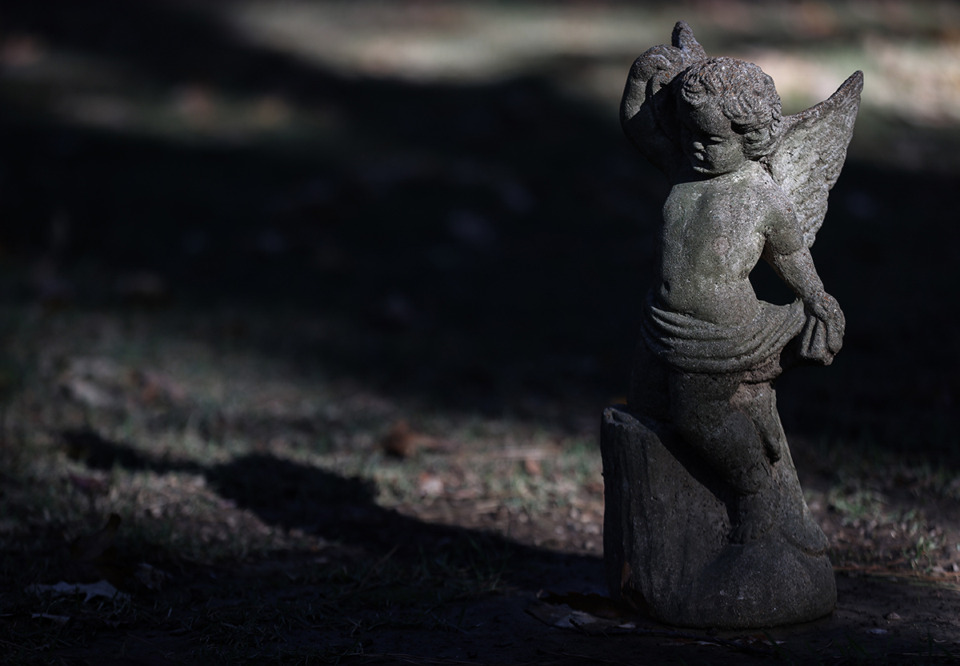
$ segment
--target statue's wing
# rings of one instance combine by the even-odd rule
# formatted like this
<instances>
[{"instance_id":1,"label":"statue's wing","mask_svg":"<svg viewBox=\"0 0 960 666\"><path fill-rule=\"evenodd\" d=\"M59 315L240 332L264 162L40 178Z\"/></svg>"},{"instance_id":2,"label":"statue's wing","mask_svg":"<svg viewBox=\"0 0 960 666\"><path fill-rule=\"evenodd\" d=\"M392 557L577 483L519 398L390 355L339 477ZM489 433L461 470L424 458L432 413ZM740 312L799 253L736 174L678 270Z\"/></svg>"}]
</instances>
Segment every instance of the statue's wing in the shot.
<instances>
[{"instance_id":1,"label":"statue's wing","mask_svg":"<svg viewBox=\"0 0 960 666\"><path fill-rule=\"evenodd\" d=\"M666 89L676 76L691 65L706 58L703 48L696 40L689 26L683 21L677 23L673 31L672 44L653 47L635 60L627 80L620 107L621 122L626 134L643 154L654 164L669 175L679 167L682 159L682 152L678 142L679 135L673 97Z\"/></svg>"},{"instance_id":2,"label":"statue's wing","mask_svg":"<svg viewBox=\"0 0 960 666\"><path fill-rule=\"evenodd\" d=\"M863 84L863 72L857 71L847 79L830 98L800 113L785 117L783 133L775 151L767 158L772 176L781 186L793 205L807 247L812 246L826 213L828 194L839 176L853 132L854 123L858 112Z\"/></svg>"}]
</instances>

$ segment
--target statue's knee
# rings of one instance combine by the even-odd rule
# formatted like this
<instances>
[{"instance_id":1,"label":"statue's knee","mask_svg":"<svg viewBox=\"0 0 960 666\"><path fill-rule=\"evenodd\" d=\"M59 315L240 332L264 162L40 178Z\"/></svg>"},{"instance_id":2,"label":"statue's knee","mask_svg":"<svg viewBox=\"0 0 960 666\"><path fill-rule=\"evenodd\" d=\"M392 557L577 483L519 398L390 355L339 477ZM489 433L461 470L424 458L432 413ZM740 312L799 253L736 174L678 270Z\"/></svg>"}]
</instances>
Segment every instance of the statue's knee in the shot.
<instances>
[{"instance_id":1,"label":"statue's knee","mask_svg":"<svg viewBox=\"0 0 960 666\"><path fill-rule=\"evenodd\" d=\"M737 491L745 493L754 492L764 486L769 475L769 469L759 433L752 420L743 412L726 404L702 405L679 403L672 412L673 425L685 443L727 483Z\"/></svg>"}]
</instances>

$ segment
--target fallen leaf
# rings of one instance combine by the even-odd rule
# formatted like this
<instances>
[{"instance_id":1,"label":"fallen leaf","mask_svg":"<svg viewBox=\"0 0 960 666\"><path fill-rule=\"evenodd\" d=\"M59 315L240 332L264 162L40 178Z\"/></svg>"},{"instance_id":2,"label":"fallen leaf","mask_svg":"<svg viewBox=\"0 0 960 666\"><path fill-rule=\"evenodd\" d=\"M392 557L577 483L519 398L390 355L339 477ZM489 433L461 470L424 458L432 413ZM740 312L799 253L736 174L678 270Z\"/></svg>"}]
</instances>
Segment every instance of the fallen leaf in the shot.
<instances>
[{"instance_id":1,"label":"fallen leaf","mask_svg":"<svg viewBox=\"0 0 960 666\"><path fill-rule=\"evenodd\" d=\"M99 386L95 383L89 380L82 378L72 378L69 382L64 385L64 389L69 397L87 406L99 409L109 408L117 404L118 398L114 393Z\"/></svg>"},{"instance_id":2,"label":"fallen leaf","mask_svg":"<svg viewBox=\"0 0 960 666\"><path fill-rule=\"evenodd\" d=\"M253 111L253 118L255 123L263 128L274 128L288 121L291 112L289 105L283 98L275 95L265 95L258 100L254 106Z\"/></svg>"},{"instance_id":3,"label":"fallen leaf","mask_svg":"<svg viewBox=\"0 0 960 666\"><path fill-rule=\"evenodd\" d=\"M149 370L138 370L133 373L133 381L140 390L140 399L142 403L168 405L181 402L188 396L185 388L170 377L162 373Z\"/></svg>"},{"instance_id":4,"label":"fallen leaf","mask_svg":"<svg viewBox=\"0 0 960 666\"><path fill-rule=\"evenodd\" d=\"M34 35L28 34L9 34L0 47L0 63L11 69L35 65L45 57L47 49L41 40Z\"/></svg>"},{"instance_id":5,"label":"fallen leaf","mask_svg":"<svg viewBox=\"0 0 960 666\"><path fill-rule=\"evenodd\" d=\"M571 629L591 635L610 635L622 632L618 625L629 626L621 621L613 621L594 616L584 611L572 609L564 604L538 602L527 607L526 612L549 626L564 629Z\"/></svg>"},{"instance_id":6,"label":"fallen leaf","mask_svg":"<svg viewBox=\"0 0 960 666\"><path fill-rule=\"evenodd\" d=\"M96 409L116 408L124 403L124 392L128 388L124 373L118 364L110 359L109 358L74 358L58 380L60 390L72 400Z\"/></svg>"},{"instance_id":7,"label":"fallen leaf","mask_svg":"<svg viewBox=\"0 0 960 666\"><path fill-rule=\"evenodd\" d=\"M175 91L173 105L177 113L189 124L195 126L203 126L209 124L215 117L217 113L217 102L212 90L201 84L190 84L182 87Z\"/></svg>"},{"instance_id":8,"label":"fallen leaf","mask_svg":"<svg viewBox=\"0 0 960 666\"><path fill-rule=\"evenodd\" d=\"M412 433L409 425L406 421L401 419L395 422L381 441L381 446L385 453L392 456L400 458L406 458L412 456L416 450L415 438Z\"/></svg>"},{"instance_id":9,"label":"fallen leaf","mask_svg":"<svg viewBox=\"0 0 960 666\"><path fill-rule=\"evenodd\" d=\"M81 475L72 473L68 473L68 480L78 491L91 498L96 496L103 495L109 490L109 484L105 479L94 476Z\"/></svg>"},{"instance_id":10,"label":"fallen leaf","mask_svg":"<svg viewBox=\"0 0 960 666\"><path fill-rule=\"evenodd\" d=\"M441 495L444 491L444 483L438 476L427 473L422 473L418 479L418 486L421 495L427 497L435 497Z\"/></svg>"},{"instance_id":11,"label":"fallen leaf","mask_svg":"<svg viewBox=\"0 0 960 666\"><path fill-rule=\"evenodd\" d=\"M42 619L49 620L57 624L65 624L71 619L70 616L55 615L46 613L35 613L31 615L31 619Z\"/></svg>"},{"instance_id":12,"label":"fallen leaf","mask_svg":"<svg viewBox=\"0 0 960 666\"><path fill-rule=\"evenodd\" d=\"M381 448L390 456L401 458L407 458L413 456L419 450L432 450L440 448L440 443L435 437L415 432L405 419L396 420L381 440Z\"/></svg>"},{"instance_id":13,"label":"fallen leaf","mask_svg":"<svg viewBox=\"0 0 960 666\"><path fill-rule=\"evenodd\" d=\"M51 594L55 596L68 596L80 594L85 595L84 603L94 598L101 597L120 600L129 599L129 595L120 591L106 580L101 580L94 583L85 584L61 582L51 585L34 584L26 588L27 593L44 594Z\"/></svg>"}]
</instances>

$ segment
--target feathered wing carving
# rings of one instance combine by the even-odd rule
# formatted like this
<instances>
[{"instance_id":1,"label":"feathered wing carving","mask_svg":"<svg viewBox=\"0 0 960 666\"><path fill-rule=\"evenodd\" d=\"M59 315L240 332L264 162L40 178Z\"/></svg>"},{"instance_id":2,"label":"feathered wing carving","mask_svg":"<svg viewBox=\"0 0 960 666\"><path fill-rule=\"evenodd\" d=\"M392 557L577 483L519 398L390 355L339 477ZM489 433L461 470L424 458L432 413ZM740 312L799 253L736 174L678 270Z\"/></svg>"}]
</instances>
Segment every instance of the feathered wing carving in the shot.
<instances>
[{"instance_id":1,"label":"feathered wing carving","mask_svg":"<svg viewBox=\"0 0 960 666\"><path fill-rule=\"evenodd\" d=\"M673 97L667 87L678 74L691 65L707 58L704 50L694 37L691 28L682 20L675 25L670 46L660 45L649 49L635 60L627 80L620 107L621 123L626 134L642 153L656 166L671 176L677 171L683 158L679 142L679 132Z\"/></svg>"},{"instance_id":2,"label":"feathered wing carving","mask_svg":"<svg viewBox=\"0 0 960 666\"><path fill-rule=\"evenodd\" d=\"M840 173L853 132L854 123L858 112L863 84L863 74L858 70L846 80L830 98L800 113L785 117L782 136L775 150L767 159L773 178L782 188L793 205L807 247L812 246L826 214L828 195Z\"/></svg>"}]
</instances>

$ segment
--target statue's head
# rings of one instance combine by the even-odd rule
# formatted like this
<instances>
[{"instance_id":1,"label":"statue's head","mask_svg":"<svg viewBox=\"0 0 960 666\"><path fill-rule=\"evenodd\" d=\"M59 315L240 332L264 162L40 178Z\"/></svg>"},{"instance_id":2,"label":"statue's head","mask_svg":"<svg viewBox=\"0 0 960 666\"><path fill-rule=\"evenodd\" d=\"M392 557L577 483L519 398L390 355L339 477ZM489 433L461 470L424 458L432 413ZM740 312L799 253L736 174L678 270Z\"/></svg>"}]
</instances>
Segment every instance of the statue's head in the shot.
<instances>
[{"instance_id":1,"label":"statue's head","mask_svg":"<svg viewBox=\"0 0 960 666\"><path fill-rule=\"evenodd\" d=\"M771 77L764 73L757 65L736 59L723 57L702 60L683 71L676 82L682 122L695 133L726 142L729 150L738 149L745 159L756 160L770 153L778 139L782 123L781 102ZM708 168L698 169L709 172Z\"/></svg>"}]
</instances>

